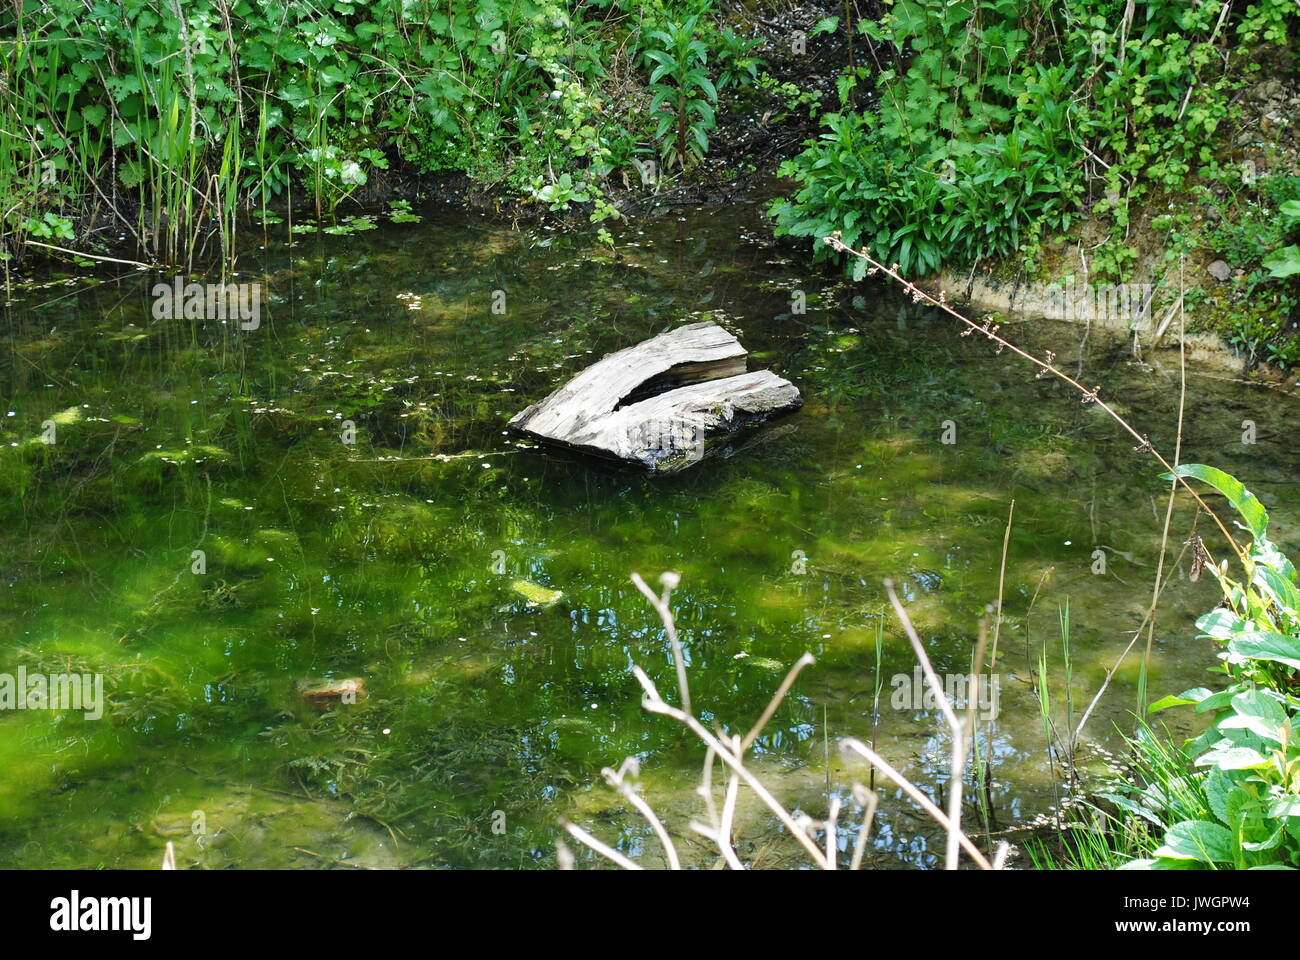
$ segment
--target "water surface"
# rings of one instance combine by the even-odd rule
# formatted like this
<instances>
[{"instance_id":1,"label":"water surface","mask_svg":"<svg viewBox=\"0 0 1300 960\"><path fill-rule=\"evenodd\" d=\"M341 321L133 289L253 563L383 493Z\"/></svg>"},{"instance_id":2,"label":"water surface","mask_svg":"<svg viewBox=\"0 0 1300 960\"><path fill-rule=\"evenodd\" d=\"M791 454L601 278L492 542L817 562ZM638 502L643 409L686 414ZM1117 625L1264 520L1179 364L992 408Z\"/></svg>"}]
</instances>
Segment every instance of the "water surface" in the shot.
<instances>
[{"instance_id":1,"label":"water surface","mask_svg":"<svg viewBox=\"0 0 1300 960\"><path fill-rule=\"evenodd\" d=\"M704 812L696 795L702 749L670 719L644 713L630 667L640 664L665 693L676 687L664 630L628 577L680 572L675 602L697 710L709 725L747 730L788 668L805 650L816 656L755 746L755 766L784 801L818 819L864 770L839 759L838 738L871 738L878 630L885 687L876 733L879 752L937 797L945 787L947 742L935 710L891 707L891 677L913 673L914 656L886 605L882 581L895 580L941 674L965 672L980 619L996 598L1004 531L1012 498L997 720L984 728L994 756L991 830L1042 812L1057 794L1031 678L1046 644L1058 724L1068 725L1060 615L1068 602L1075 721L1149 606L1168 490L1151 462L1098 410L877 283L852 286L811 268L805 254L771 246L758 202L635 223L620 235L616 256L574 232L507 229L433 210L425 222L248 249L237 280L264 284L261 327L241 333L230 322L153 319L150 273L15 291L0 328L0 486L0 670L103 673L109 707L103 720L50 711L0 712L0 862L17 867L155 867L169 838L182 865L208 867L553 866L559 818L570 818L650 866L663 864L653 835L600 778L600 769L637 756L645 794L679 835ZM722 322L751 350L751 369L769 367L799 385L805 407L682 475L658 480L522 445L504 423L601 354L700 318ZM1227 365L1197 361L1189 378L1183 459L1213 463L1241 476L1271 511L1277 542L1300 554L1300 453L1283 436L1300 403L1276 389L1242 382ZM1039 320L1004 327L1022 346L1051 351L1172 452L1178 396L1177 351L1161 350L1140 362L1116 333ZM1213 584L1174 577L1156 626L1149 688L1157 695L1205 682L1215 656L1190 623L1216 602ZM883 785L872 864L933 866L943 845L906 800ZM1085 747L1116 748L1136 703L1137 657L1121 668L1085 733ZM765 867L800 863L797 848L746 798L736 838L742 855ZM297 683L364 677L368 698L322 715L303 704ZM511 586L523 579L564 593L554 606L532 605ZM1171 561L1193 530L1193 512L1180 500L1170 535ZM683 843L691 864L713 864L699 844ZM856 814L850 803L840 845L851 844ZM1242 444L1242 420L1255 421L1258 443ZM791 312L795 290L807 295L807 313ZM54 417L56 443L38 440Z\"/></svg>"}]
</instances>

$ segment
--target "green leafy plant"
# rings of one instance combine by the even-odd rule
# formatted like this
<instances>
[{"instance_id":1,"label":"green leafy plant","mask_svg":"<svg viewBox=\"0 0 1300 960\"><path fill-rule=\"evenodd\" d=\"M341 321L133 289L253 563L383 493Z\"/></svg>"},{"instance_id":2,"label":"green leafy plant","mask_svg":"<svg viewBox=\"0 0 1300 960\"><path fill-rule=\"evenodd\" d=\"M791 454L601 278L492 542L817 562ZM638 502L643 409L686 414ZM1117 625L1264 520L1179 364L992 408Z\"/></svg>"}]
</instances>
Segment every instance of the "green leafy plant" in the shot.
<instances>
[{"instance_id":1,"label":"green leafy plant","mask_svg":"<svg viewBox=\"0 0 1300 960\"><path fill-rule=\"evenodd\" d=\"M1130 239L1130 203L1156 190L1178 190L1197 166L1213 166L1213 134L1230 115L1229 98L1247 77L1246 51L1259 42L1280 43L1300 7L1277 0L1260 0L1236 14L1211 5L1158 0L1133 8L1123 0L1068 0L1044 7L1011 0L895 0L878 23L865 19L857 25L885 55L875 76L875 107L859 112L850 98L859 78L850 70L840 80L841 109L823 116L824 132L781 170L799 184L794 194L771 205L779 234L817 238L838 230L849 246L867 246L881 259L913 274L1018 253L1033 268L1045 235L1063 233L1086 214L1097 217L1109 231L1093 258L1093 274L1118 280L1128 275L1139 256ZM860 278L864 263L850 260L847 265ZM1274 263L1286 270L1290 260L1280 253ZM816 256L835 255L819 244Z\"/></svg>"},{"instance_id":2,"label":"green leafy plant","mask_svg":"<svg viewBox=\"0 0 1300 960\"><path fill-rule=\"evenodd\" d=\"M1187 463L1174 469L1178 476L1201 480L1223 495L1240 516L1252 538L1240 580L1229 577L1227 560L1217 566L1198 543L1196 563L1215 575L1223 592L1223 605L1196 621L1201 635L1222 644L1219 669L1229 684L1216 692L1202 686L1156 702L1148 709L1153 712L1180 705L1194 705L1197 712L1211 714L1212 725L1185 747L1191 765L1180 775L1166 775L1157 785L1167 802L1169 783L1181 783L1204 798L1204 805L1192 802L1193 815L1180 817L1167 825L1162 842L1149 857L1133 859L1128 868L1183 869L1196 866L1250 868L1300 867L1300 748L1295 731L1300 702L1295 692L1300 683L1300 596L1294 566L1267 537L1268 517L1262 505L1238 480L1215 468Z\"/></svg>"},{"instance_id":3,"label":"green leafy plant","mask_svg":"<svg viewBox=\"0 0 1300 960\"><path fill-rule=\"evenodd\" d=\"M1268 271L1270 277L1277 279L1283 279L1300 273L1300 246L1292 244L1278 249L1264 258L1261 265Z\"/></svg>"},{"instance_id":4,"label":"green leafy plant","mask_svg":"<svg viewBox=\"0 0 1300 960\"><path fill-rule=\"evenodd\" d=\"M56 239L73 239L74 235L72 222L66 218L48 211L39 218L28 218L23 221L22 227L30 236L42 238Z\"/></svg>"},{"instance_id":5,"label":"green leafy plant","mask_svg":"<svg viewBox=\"0 0 1300 960\"><path fill-rule=\"evenodd\" d=\"M719 30L714 45L716 49L717 79L716 86L719 91L732 87L752 84L757 82L764 60L751 54L763 43L762 38L741 36L728 29Z\"/></svg>"},{"instance_id":6,"label":"green leafy plant","mask_svg":"<svg viewBox=\"0 0 1300 960\"><path fill-rule=\"evenodd\" d=\"M1291 244L1278 248L1262 259L1262 265L1273 279L1283 279L1300 273L1300 245ZM1291 232L1300 226L1300 199L1293 199L1280 204L1279 213L1287 232Z\"/></svg>"},{"instance_id":7,"label":"green leafy plant","mask_svg":"<svg viewBox=\"0 0 1300 960\"><path fill-rule=\"evenodd\" d=\"M718 96L716 86L706 73L707 47L697 36L700 18L694 15L649 32L648 38L659 46L646 50L646 57L656 65L650 76L651 112L656 118L655 138L660 142L660 151L666 162L684 167L690 162L700 160L708 151L708 133L716 126L715 109Z\"/></svg>"},{"instance_id":8,"label":"green leafy plant","mask_svg":"<svg viewBox=\"0 0 1300 960\"><path fill-rule=\"evenodd\" d=\"M393 223L418 223L422 221L423 217L412 212L410 202L406 200L396 200L389 203L389 220Z\"/></svg>"},{"instance_id":9,"label":"green leafy plant","mask_svg":"<svg viewBox=\"0 0 1300 960\"><path fill-rule=\"evenodd\" d=\"M1251 366L1260 359L1288 369L1300 362L1300 330L1296 320L1300 299L1300 209L1300 177L1276 175L1261 177L1245 185L1235 163L1215 175L1196 191L1197 202L1204 202L1213 213L1214 225L1205 230L1200 240L1206 248L1235 267L1233 280L1212 291L1219 330Z\"/></svg>"},{"instance_id":10,"label":"green leafy plant","mask_svg":"<svg viewBox=\"0 0 1300 960\"><path fill-rule=\"evenodd\" d=\"M400 162L418 173L461 171L487 191L529 197L539 176L545 184L585 183L589 198L606 197L601 183L649 140L657 118L637 109L640 98L627 96L614 62L668 15L657 4L643 17L644 6L625 0L568 5L554 0L453 0L435 5L383 0L363 5L292 0L270 6L246 0L86 0L26 0L0 9L0 195L6 249L13 253L60 217L59 238L87 237L84 226L109 215L140 248L161 260L190 260L206 250L213 234L228 256L238 217L311 202L315 220L324 221L375 186L375 173ZM689 8L705 45L722 45L729 84L752 74L751 43L717 31L714 0L693 0ZM692 46L685 62L690 142L712 125L710 86L692 73L707 54Z\"/></svg>"}]
</instances>

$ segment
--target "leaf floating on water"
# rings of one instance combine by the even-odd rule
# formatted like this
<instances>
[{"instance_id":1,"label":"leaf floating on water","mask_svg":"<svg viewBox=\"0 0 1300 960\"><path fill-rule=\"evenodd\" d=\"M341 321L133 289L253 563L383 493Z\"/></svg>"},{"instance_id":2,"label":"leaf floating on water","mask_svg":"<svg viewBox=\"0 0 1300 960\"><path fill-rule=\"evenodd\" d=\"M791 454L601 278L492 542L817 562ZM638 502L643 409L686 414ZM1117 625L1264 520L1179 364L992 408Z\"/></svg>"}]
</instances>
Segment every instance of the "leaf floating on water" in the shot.
<instances>
[{"instance_id":1,"label":"leaf floating on water","mask_svg":"<svg viewBox=\"0 0 1300 960\"><path fill-rule=\"evenodd\" d=\"M549 607L558 601L563 597L563 591L553 590L527 580L517 580L512 583L512 590L527 600L529 606Z\"/></svg>"},{"instance_id":2,"label":"leaf floating on water","mask_svg":"<svg viewBox=\"0 0 1300 960\"><path fill-rule=\"evenodd\" d=\"M552 727L563 728L570 728L579 730L594 731L597 729L596 724L592 721L583 717L574 717L562 716L549 719L549 723Z\"/></svg>"},{"instance_id":3,"label":"leaf floating on water","mask_svg":"<svg viewBox=\"0 0 1300 960\"><path fill-rule=\"evenodd\" d=\"M202 463L225 465L233 462L233 457L228 451L213 445L198 444L178 450L159 450L149 451L139 458L139 463L144 464L159 461L175 465L197 464Z\"/></svg>"},{"instance_id":4,"label":"leaf floating on water","mask_svg":"<svg viewBox=\"0 0 1300 960\"><path fill-rule=\"evenodd\" d=\"M80 421L84 415L81 407L74 406L55 414L50 419L59 427L69 426Z\"/></svg>"}]
</instances>

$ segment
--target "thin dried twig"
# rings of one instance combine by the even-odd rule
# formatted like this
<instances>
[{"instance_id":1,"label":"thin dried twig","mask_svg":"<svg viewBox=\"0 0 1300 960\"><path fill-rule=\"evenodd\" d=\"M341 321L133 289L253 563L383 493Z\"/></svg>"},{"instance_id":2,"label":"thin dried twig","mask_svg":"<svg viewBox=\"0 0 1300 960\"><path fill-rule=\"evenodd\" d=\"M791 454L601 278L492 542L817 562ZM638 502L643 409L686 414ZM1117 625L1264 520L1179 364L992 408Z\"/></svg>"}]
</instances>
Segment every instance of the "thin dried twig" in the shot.
<instances>
[{"instance_id":1,"label":"thin dried twig","mask_svg":"<svg viewBox=\"0 0 1300 960\"><path fill-rule=\"evenodd\" d=\"M811 654L805 653L792 667L759 719L740 744L739 753L743 753L750 747L774 714L795 680L799 672L805 667L815 662Z\"/></svg>"},{"instance_id":2,"label":"thin dried twig","mask_svg":"<svg viewBox=\"0 0 1300 960\"><path fill-rule=\"evenodd\" d=\"M733 824L740 783L739 776L733 772L729 778L723 806L722 818L718 830L717 842L725 860L734 870L740 863L732 848ZM732 744L738 755L743 753L743 748L737 738L732 737ZM714 753L710 747L710 754Z\"/></svg>"},{"instance_id":3,"label":"thin dried twig","mask_svg":"<svg viewBox=\"0 0 1300 960\"><path fill-rule=\"evenodd\" d=\"M636 791L635 786L631 781L639 774L639 765L635 758L628 756L618 770L606 767L601 771L610 785L616 788L648 822L663 846L670 870L680 870L681 866L676 849L667 831L660 820L647 803Z\"/></svg>"},{"instance_id":4,"label":"thin dried twig","mask_svg":"<svg viewBox=\"0 0 1300 960\"><path fill-rule=\"evenodd\" d=\"M645 709L672 717L685 725L716 752L719 758L754 791L805 849L817 865L824 868L826 864L823 854L796 823L792 817L764 786L743 764L740 757L734 754L713 734L709 731L692 715L670 705L664 701L647 675L639 667L633 666L633 672L646 694L643 704Z\"/></svg>"},{"instance_id":5,"label":"thin dried twig","mask_svg":"<svg viewBox=\"0 0 1300 960\"><path fill-rule=\"evenodd\" d=\"M767 805L818 866L834 870L835 821L839 811L838 799L832 803L831 815L827 823L827 852L820 850L800 824L743 764L744 754L779 707L801 669L815 661L807 653L794 664L760 718L744 739L736 735L712 734L691 712L684 658L670 605L671 593L680 581L677 573L663 573L659 579L664 586L662 597L655 594L636 573L631 579L659 614L672 646L682 709L666 703L655 686L638 665L632 671L646 694L643 705L648 711L664 714L684 724L706 744L707 752L699 792L703 796L710 821L708 825L692 821L689 828L715 842L724 861L733 869L744 869L731 844L731 834L740 783L744 782ZM670 836L647 802L637 793L628 779L637 772L636 760L628 757L617 771L607 768L602 771L607 780L643 815L662 843L671 869L680 869L680 862ZM562 821L563 828L573 837L598 854L625 868L643 868L571 822ZM712 769L716 758L731 770L720 820L714 805ZM557 853L562 867L572 868L572 855L557 843Z\"/></svg>"},{"instance_id":6,"label":"thin dried twig","mask_svg":"<svg viewBox=\"0 0 1300 960\"><path fill-rule=\"evenodd\" d=\"M643 870L641 866L607 845L580 827L568 821L563 821L562 826L570 835L589 848L619 866L629 870Z\"/></svg>"},{"instance_id":7,"label":"thin dried twig","mask_svg":"<svg viewBox=\"0 0 1300 960\"><path fill-rule=\"evenodd\" d=\"M958 719L934 670L916 631L898 597L891 580L884 583L887 594L920 663L923 673L950 728L952 737L949 802L947 825L946 869L955 870L958 866L960 837L964 836L960 829L961 804L966 747L974 719L975 696L969 696L964 720ZM982 625L975 660L977 671L982 663L988 632Z\"/></svg>"},{"instance_id":8,"label":"thin dried twig","mask_svg":"<svg viewBox=\"0 0 1300 960\"><path fill-rule=\"evenodd\" d=\"M837 796L832 798L827 819L825 823L826 869L831 870L837 870L837 822L842 800Z\"/></svg>"},{"instance_id":9,"label":"thin dried twig","mask_svg":"<svg viewBox=\"0 0 1300 960\"><path fill-rule=\"evenodd\" d=\"M952 824L947 815L903 775L867 746L854 738L841 741L841 750L856 754L869 762L899 787L946 831L955 829L958 840L961 846L982 869L992 869L991 865L984 855L967 836Z\"/></svg>"},{"instance_id":10,"label":"thin dried twig","mask_svg":"<svg viewBox=\"0 0 1300 960\"><path fill-rule=\"evenodd\" d=\"M856 782L852 785L855 799L866 811L858 834L850 867L854 871L859 870L879 802L878 794Z\"/></svg>"},{"instance_id":11,"label":"thin dried twig","mask_svg":"<svg viewBox=\"0 0 1300 960\"><path fill-rule=\"evenodd\" d=\"M686 713L692 713L684 657L675 626L675 622L668 604L668 598L679 580L678 575L674 573L666 573L660 576L665 588L663 597L656 596L637 572L630 578L660 616L673 651L682 708Z\"/></svg>"}]
</instances>

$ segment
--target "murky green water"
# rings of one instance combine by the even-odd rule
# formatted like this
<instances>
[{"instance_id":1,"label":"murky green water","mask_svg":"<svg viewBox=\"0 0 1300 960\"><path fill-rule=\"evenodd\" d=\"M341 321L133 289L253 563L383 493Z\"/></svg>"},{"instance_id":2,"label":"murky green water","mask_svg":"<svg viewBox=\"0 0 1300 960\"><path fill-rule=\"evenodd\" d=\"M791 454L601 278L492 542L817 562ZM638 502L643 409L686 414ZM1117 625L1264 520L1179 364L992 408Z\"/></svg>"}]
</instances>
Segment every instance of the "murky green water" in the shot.
<instances>
[{"instance_id":1,"label":"murky green water","mask_svg":"<svg viewBox=\"0 0 1300 960\"><path fill-rule=\"evenodd\" d=\"M663 863L654 838L600 779L600 767L638 756L646 795L678 834L703 811L693 791L703 753L671 720L644 713L630 667L639 663L665 692L675 687L667 640L628 574L682 573L675 599L697 708L707 720L747 729L790 664L805 650L817 656L756 746L756 766L781 798L817 818L865 772L838 758L837 738L869 738L884 577L898 581L941 674L966 671L979 616L994 599L1009 500L1017 501L1008 561L992 798L998 828L1042 810L1054 795L1030 676L1046 642L1064 719L1058 609L1070 602L1074 711L1089 700L1150 602L1166 487L1101 413L880 287L851 288L770 247L756 204L640 224L620 238L619 260L567 232L515 232L451 217L247 254L239 280L264 283L262 326L245 334L217 321L152 319L151 275L17 292L1 326L0 673L86 671L105 675L106 716L37 710L0 712L0 863L23 867L154 867L170 838L184 867L550 866L559 817L568 817L651 866ZM660 481L526 448L504 433L507 418L595 358L686 320L720 320L766 365L800 386L805 408L681 476ZM1300 550L1300 452L1285 439L1300 402L1199 366L1190 380L1184 455L1240 474L1273 512L1278 542ZM1171 449L1177 398L1176 353L1141 366L1112 334L1046 322L1009 328L1023 345L1053 350ZM947 747L934 711L891 708L889 677L912 673L913 657L893 618L885 617L879 751L932 792L942 788ZM1203 681L1214 656L1189 624L1215 601L1212 584L1174 581L1157 627L1150 689L1161 694ZM884 790L873 863L932 865L935 834L904 799ZM742 855L768 867L797 862L797 851L748 800L737 833ZM1107 746L1135 703L1136 657L1119 675L1084 736ZM303 704L296 683L364 677L368 698L322 715ZM564 592L558 604L532 607L511 585L524 579ZM1190 530L1191 512L1180 507L1171 536L1175 552ZM1258 444L1241 444L1242 419L1257 421ZM791 315L792 290L806 291L808 313ZM687 841L691 863L713 862ZM55 444L37 440L54 417Z\"/></svg>"}]
</instances>

